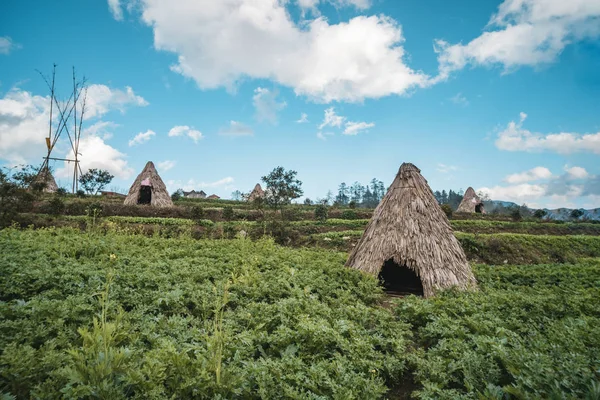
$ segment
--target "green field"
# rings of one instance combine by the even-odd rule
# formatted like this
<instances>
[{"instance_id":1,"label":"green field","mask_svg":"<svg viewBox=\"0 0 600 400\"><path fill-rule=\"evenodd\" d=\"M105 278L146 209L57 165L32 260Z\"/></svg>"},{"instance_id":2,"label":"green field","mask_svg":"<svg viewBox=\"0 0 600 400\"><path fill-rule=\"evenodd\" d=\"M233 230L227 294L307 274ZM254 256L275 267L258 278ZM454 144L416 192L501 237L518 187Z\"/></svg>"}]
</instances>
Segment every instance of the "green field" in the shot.
<instances>
[{"instance_id":1,"label":"green field","mask_svg":"<svg viewBox=\"0 0 600 400\"><path fill-rule=\"evenodd\" d=\"M373 278L343 267L347 254L331 243L339 240L342 245L360 235L359 221L295 222L298 229L351 229L354 237L347 240L348 231L307 234L305 248L282 247L267 239L193 239L197 222L176 219L134 220L123 217L104 218L92 228L86 218L42 217L49 223L74 223L73 227L32 229L7 228L0 232L0 393L18 398L207 398L377 399L381 398L460 399L536 399L541 398L600 399L600 275L599 244L597 236L455 233L469 254L476 254L470 245L490 259L512 253L511 259L536 257L534 264L474 265L481 290L474 292L446 292L431 300L412 296L389 301ZM251 229L257 222L209 222L199 229ZM153 227L152 233L137 231L137 225Z\"/></svg>"}]
</instances>

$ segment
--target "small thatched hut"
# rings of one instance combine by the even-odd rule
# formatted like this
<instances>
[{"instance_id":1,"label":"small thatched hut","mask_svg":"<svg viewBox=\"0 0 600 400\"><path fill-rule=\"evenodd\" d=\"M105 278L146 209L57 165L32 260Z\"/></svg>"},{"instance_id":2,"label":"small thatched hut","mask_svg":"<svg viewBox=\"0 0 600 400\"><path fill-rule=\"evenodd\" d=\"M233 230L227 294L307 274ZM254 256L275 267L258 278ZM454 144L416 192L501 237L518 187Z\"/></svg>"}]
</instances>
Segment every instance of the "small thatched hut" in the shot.
<instances>
[{"instance_id":1,"label":"small thatched hut","mask_svg":"<svg viewBox=\"0 0 600 400\"><path fill-rule=\"evenodd\" d=\"M211 195L206 198L210 200L217 200L221 198L218 195L214 194Z\"/></svg>"},{"instance_id":2,"label":"small thatched hut","mask_svg":"<svg viewBox=\"0 0 600 400\"><path fill-rule=\"evenodd\" d=\"M417 167L409 163L404 163L385 196L377 207L360 240L347 261L346 266L378 276L386 289L393 292L421 294L427 297L434 295L436 290L456 286L463 289L476 285L476 281L468 263L464 252L454 235L446 216L437 203L430 188Z\"/></svg>"},{"instance_id":3,"label":"small thatched hut","mask_svg":"<svg viewBox=\"0 0 600 400\"><path fill-rule=\"evenodd\" d=\"M158 174L154 165L150 160L141 173L137 177L132 185L124 202L125 205L140 205L145 204L160 207L169 207L174 205L164 183Z\"/></svg>"},{"instance_id":4,"label":"small thatched hut","mask_svg":"<svg viewBox=\"0 0 600 400\"><path fill-rule=\"evenodd\" d=\"M458 213L485 213L483 201L479 198L472 187L469 187L465 193L461 202L459 206L456 211Z\"/></svg>"},{"instance_id":5,"label":"small thatched hut","mask_svg":"<svg viewBox=\"0 0 600 400\"><path fill-rule=\"evenodd\" d=\"M47 166L41 168L38 173L33 182L32 186L43 185L43 192L49 193L53 193L58 190L58 186L49 168Z\"/></svg>"},{"instance_id":6,"label":"small thatched hut","mask_svg":"<svg viewBox=\"0 0 600 400\"><path fill-rule=\"evenodd\" d=\"M248 197L248 201L252 202L258 198L264 198L265 193L264 192L264 191L259 183L257 183L252 191Z\"/></svg>"}]
</instances>

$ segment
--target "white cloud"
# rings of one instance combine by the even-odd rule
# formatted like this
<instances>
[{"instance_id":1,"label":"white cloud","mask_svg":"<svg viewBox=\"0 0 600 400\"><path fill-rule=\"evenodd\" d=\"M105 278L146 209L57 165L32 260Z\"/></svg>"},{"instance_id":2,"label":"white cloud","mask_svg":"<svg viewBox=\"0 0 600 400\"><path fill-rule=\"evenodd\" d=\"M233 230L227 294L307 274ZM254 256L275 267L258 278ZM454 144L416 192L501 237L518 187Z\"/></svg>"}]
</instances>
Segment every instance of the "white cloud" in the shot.
<instances>
[{"instance_id":1,"label":"white cloud","mask_svg":"<svg viewBox=\"0 0 600 400\"><path fill-rule=\"evenodd\" d=\"M414 70L405 63L402 29L396 21L383 15L371 16L359 16L338 24L331 24L322 17L296 24L287 9L288 2L276 0L257 1L253 0L220 1L208 0L145 0L141 2L142 20L154 30L154 48L178 54L178 60L171 70L195 80L201 89L224 87L233 90L239 81L246 78L268 79L293 89L297 95L304 95L316 101L348 101L359 102L367 98L377 98L394 94L402 95L415 88L429 86L429 77L422 72ZM359 6L367 1L343 1Z\"/></svg>"},{"instance_id":2,"label":"white cloud","mask_svg":"<svg viewBox=\"0 0 600 400\"><path fill-rule=\"evenodd\" d=\"M343 132L343 134L348 135L356 135L361 131L362 131L366 130L375 126L375 124L373 123L361 122L350 122L352 121L345 123L345 128Z\"/></svg>"},{"instance_id":3,"label":"white cloud","mask_svg":"<svg viewBox=\"0 0 600 400\"><path fill-rule=\"evenodd\" d=\"M129 146L130 147L144 143L149 141L152 137L156 135L155 131L149 130L145 131L147 132L141 132L136 135L133 139L129 140L128 144Z\"/></svg>"},{"instance_id":4,"label":"white cloud","mask_svg":"<svg viewBox=\"0 0 600 400\"><path fill-rule=\"evenodd\" d=\"M166 171L171 169L176 165L176 161L170 160L166 160L164 161L158 162L157 166L160 171Z\"/></svg>"},{"instance_id":5,"label":"white cloud","mask_svg":"<svg viewBox=\"0 0 600 400\"><path fill-rule=\"evenodd\" d=\"M14 43L10 37L6 36L4 37L0 37L0 54L8 55L11 51L21 48L21 45Z\"/></svg>"},{"instance_id":6,"label":"white cloud","mask_svg":"<svg viewBox=\"0 0 600 400\"><path fill-rule=\"evenodd\" d=\"M203 134L198 130L193 129L193 127L185 126L175 126L171 128L168 134L169 137L178 137L184 135L190 137L197 144L199 140L204 138Z\"/></svg>"},{"instance_id":7,"label":"white cloud","mask_svg":"<svg viewBox=\"0 0 600 400\"><path fill-rule=\"evenodd\" d=\"M123 11L121 7L120 0L108 0L109 9L112 15L115 20L119 21L123 20Z\"/></svg>"},{"instance_id":8,"label":"white cloud","mask_svg":"<svg viewBox=\"0 0 600 400\"><path fill-rule=\"evenodd\" d=\"M36 163L41 162L41 157L47 152L44 139L48 134L49 108L49 97L37 96L19 89L11 89L0 101L0 158L16 164L24 163L37 157Z\"/></svg>"},{"instance_id":9,"label":"white cloud","mask_svg":"<svg viewBox=\"0 0 600 400\"><path fill-rule=\"evenodd\" d=\"M116 177L120 179L127 179L131 177L134 172L132 168L128 166L126 155L106 143L101 137L90 135L81 137L79 150L82 170L84 172L91 168L95 168L107 170ZM73 163L68 164L65 162L63 167L56 170L56 178L67 178L72 176L73 170ZM70 160L74 158L72 149L64 157Z\"/></svg>"},{"instance_id":10,"label":"white cloud","mask_svg":"<svg viewBox=\"0 0 600 400\"><path fill-rule=\"evenodd\" d=\"M464 68L467 64L478 65L502 65L506 71L523 66L532 66L553 62L567 45L588 38L594 38L600 36L600 25L598 21L600 14L600 2L596 0L505 0L499 7L497 13L491 17L486 31L465 45L461 43L452 45L443 40L436 40L435 47L440 65L440 75L437 79L445 79L453 71Z\"/></svg>"},{"instance_id":11,"label":"white cloud","mask_svg":"<svg viewBox=\"0 0 600 400\"><path fill-rule=\"evenodd\" d=\"M331 108L326 109L324 115L324 119L321 125L319 125L319 129L323 129L325 127L341 127L346 118L342 116L336 115L334 107L329 107Z\"/></svg>"},{"instance_id":12,"label":"white cloud","mask_svg":"<svg viewBox=\"0 0 600 400\"><path fill-rule=\"evenodd\" d=\"M583 179L588 177L588 173L585 168L576 166L571 167L565 166L565 170L571 178L576 179Z\"/></svg>"},{"instance_id":13,"label":"white cloud","mask_svg":"<svg viewBox=\"0 0 600 400\"><path fill-rule=\"evenodd\" d=\"M25 163L30 162L36 164L41 162L41 157L46 154L45 138L48 134L50 96L39 96L17 88L13 88L0 99L0 158L11 163ZM148 104L142 98L135 96L130 88L125 92L102 85L90 85L86 102L86 108L90 111L87 117L98 117L114 109L124 110L127 104L142 105ZM108 140L112 135L111 130L118 125L109 121L98 121L89 126L84 125L82 140L86 137L97 137L102 140ZM65 151L70 147L64 131L56 146L55 151ZM58 113L54 112L53 132L58 125Z\"/></svg>"},{"instance_id":14,"label":"white cloud","mask_svg":"<svg viewBox=\"0 0 600 400\"><path fill-rule=\"evenodd\" d=\"M458 169L458 167L453 165L447 165L442 163L438 163L436 170L442 173L449 173Z\"/></svg>"},{"instance_id":15,"label":"white cloud","mask_svg":"<svg viewBox=\"0 0 600 400\"><path fill-rule=\"evenodd\" d=\"M300 119L295 122L299 123L307 123L309 122L308 117L306 113L301 113L301 115Z\"/></svg>"},{"instance_id":16,"label":"white cloud","mask_svg":"<svg viewBox=\"0 0 600 400\"><path fill-rule=\"evenodd\" d=\"M265 88L257 87L254 92L253 103L256 113L256 117L258 121L265 121L274 124L277 122L277 112L286 107L286 101L278 102L277 97L278 93L275 91L273 92Z\"/></svg>"},{"instance_id":17,"label":"white cloud","mask_svg":"<svg viewBox=\"0 0 600 400\"><path fill-rule=\"evenodd\" d=\"M170 180L166 182L170 188L174 188L174 190L180 188L186 191L207 189L210 188L219 188L227 190L231 188L234 181L233 177L228 176L213 182L196 181L195 179L190 179L185 182L178 180Z\"/></svg>"},{"instance_id":18,"label":"white cloud","mask_svg":"<svg viewBox=\"0 0 600 400\"><path fill-rule=\"evenodd\" d=\"M333 5L338 8L352 6L359 10L364 10L368 9L371 5L371 0L297 0L297 5L302 9L303 14L307 11L311 12L315 15L320 15L318 8L318 4L327 2Z\"/></svg>"},{"instance_id":19,"label":"white cloud","mask_svg":"<svg viewBox=\"0 0 600 400\"><path fill-rule=\"evenodd\" d=\"M463 94L459 92L454 96L449 99L455 104L463 106L467 106L469 103L469 102Z\"/></svg>"},{"instance_id":20,"label":"white cloud","mask_svg":"<svg viewBox=\"0 0 600 400\"><path fill-rule=\"evenodd\" d=\"M565 133L554 133L548 134L534 133L521 127L527 116L525 113L520 113L520 122L511 121L504 130L499 133L495 144L498 149L510 151L542 151L546 150L564 154L579 152L592 152L600 155L600 132L593 134Z\"/></svg>"},{"instance_id":21,"label":"white cloud","mask_svg":"<svg viewBox=\"0 0 600 400\"><path fill-rule=\"evenodd\" d=\"M95 84L87 86L87 95L85 105L85 110L84 119L88 119L102 116L110 111L117 110L123 114L128 106L138 106L143 107L149 104L143 97L136 95L131 87L126 86L124 91L120 89L113 89L105 85ZM80 111L82 106L78 105Z\"/></svg>"},{"instance_id":22,"label":"white cloud","mask_svg":"<svg viewBox=\"0 0 600 400\"><path fill-rule=\"evenodd\" d=\"M554 175L546 167L537 167L525 172L509 175L504 180L509 186L501 186L485 187L478 189L488 194L492 199L497 200L513 201L519 204L525 202L531 206L551 208L564 207L572 207L576 204L588 204L600 195L600 175L590 175L584 168L576 166L572 167L564 166L565 173L560 175ZM525 183L529 181L539 181L535 183Z\"/></svg>"},{"instance_id":23,"label":"white cloud","mask_svg":"<svg viewBox=\"0 0 600 400\"><path fill-rule=\"evenodd\" d=\"M476 190L478 192L482 192L488 194L490 198L494 200L513 201L519 204L527 201L538 200L546 194L545 187L542 185L524 183L516 185L506 186L482 187Z\"/></svg>"},{"instance_id":24,"label":"white cloud","mask_svg":"<svg viewBox=\"0 0 600 400\"><path fill-rule=\"evenodd\" d=\"M219 131L219 135L226 136L236 137L245 136L251 136L254 134L251 128L239 122L231 120L228 127L223 128Z\"/></svg>"},{"instance_id":25,"label":"white cloud","mask_svg":"<svg viewBox=\"0 0 600 400\"><path fill-rule=\"evenodd\" d=\"M113 136L112 130L113 130L121 125L115 123L111 121L98 121L92 125L83 129L83 133L87 135L91 135L98 136L106 140L111 139Z\"/></svg>"},{"instance_id":26,"label":"white cloud","mask_svg":"<svg viewBox=\"0 0 600 400\"><path fill-rule=\"evenodd\" d=\"M512 174L507 176L504 180L508 183L514 184L519 183L534 181L544 179L548 179L552 177L551 171L547 168L538 166L527 171L519 173Z\"/></svg>"}]
</instances>

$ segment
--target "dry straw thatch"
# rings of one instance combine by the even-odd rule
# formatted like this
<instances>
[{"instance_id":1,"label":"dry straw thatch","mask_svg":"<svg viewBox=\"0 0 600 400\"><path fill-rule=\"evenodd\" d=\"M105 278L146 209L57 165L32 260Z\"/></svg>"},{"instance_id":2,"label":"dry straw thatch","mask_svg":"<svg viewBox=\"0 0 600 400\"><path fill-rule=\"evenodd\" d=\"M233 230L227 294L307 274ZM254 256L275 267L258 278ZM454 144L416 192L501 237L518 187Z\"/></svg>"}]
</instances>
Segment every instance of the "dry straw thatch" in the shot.
<instances>
[{"instance_id":1,"label":"dry straw thatch","mask_svg":"<svg viewBox=\"0 0 600 400\"><path fill-rule=\"evenodd\" d=\"M456 211L458 213L485 213L484 206L483 202L481 200L477 195L472 187L469 187L465 193L461 202L459 206Z\"/></svg>"},{"instance_id":2,"label":"dry straw thatch","mask_svg":"<svg viewBox=\"0 0 600 400\"><path fill-rule=\"evenodd\" d=\"M259 183L257 183L252 191L249 195L247 200L251 202L258 198L264 198L265 194L264 191Z\"/></svg>"},{"instance_id":3,"label":"dry straw thatch","mask_svg":"<svg viewBox=\"0 0 600 400\"><path fill-rule=\"evenodd\" d=\"M454 286L463 289L476 286L476 281L468 263L464 252L454 235L446 216L437 203L430 188L417 167L409 163L404 163L386 194L376 209L360 240L347 261L346 266L378 276L385 262L392 259L395 264L394 268L407 268L415 273L422 285L424 297L433 296L437 290Z\"/></svg>"},{"instance_id":4,"label":"dry straw thatch","mask_svg":"<svg viewBox=\"0 0 600 400\"><path fill-rule=\"evenodd\" d=\"M49 193L53 193L58 190L58 186L49 168L44 166L38 173L34 180L33 179L33 184L44 184L43 192Z\"/></svg>"},{"instance_id":5,"label":"dry straw thatch","mask_svg":"<svg viewBox=\"0 0 600 400\"><path fill-rule=\"evenodd\" d=\"M125 205L132 205L143 204L143 199L148 193L150 194L149 205L160 207L170 207L174 205L164 183L158 174L154 165L153 162L149 161L133 183L124 202Z\"/></svg>"}]
</instances>

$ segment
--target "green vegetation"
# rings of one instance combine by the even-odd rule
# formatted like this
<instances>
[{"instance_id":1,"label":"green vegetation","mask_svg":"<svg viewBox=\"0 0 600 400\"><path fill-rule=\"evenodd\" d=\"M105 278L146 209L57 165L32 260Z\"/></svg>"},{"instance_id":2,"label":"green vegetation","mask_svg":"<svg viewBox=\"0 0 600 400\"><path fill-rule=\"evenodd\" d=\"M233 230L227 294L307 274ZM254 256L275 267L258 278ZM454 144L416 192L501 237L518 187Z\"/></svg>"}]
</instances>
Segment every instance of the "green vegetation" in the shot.
<instances>
[{"instance_id":1,"label":"green vegetation","mask_svg":"<svg viewBox=\"0 0 600 400\"><path fill-rule=\"evenodd\" d=\"M381 293L375 280L343 267L345 254L312 250L296 250L279 247L267 240L197 241L188 238L170 239L114 234L82 234L73 229L23 230L8 229L0 231L0 336L0 390L21 398L97 397L102 398L281 398L381 398L390 386L399 384L405 371L408 330L387 311L376 306Z\"/></svg>"},{"instance_id":2,"label":"green vegetation","mask_svg":"<svg viewBox=\"0 0 600 400\"><path fill-rule=\"evenodd\" d=\"M480 292L462 292L450 291L437 298L427 300L411 297L398 302L395 312L400 320L411 325L418 350L411 355L410 367L418 388L417 399L600 399L600 278L600 261L590 261L576 265L505 266L501 267L478 266L475 271L480 284Z\"/></svg>"}]
</instances>

